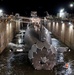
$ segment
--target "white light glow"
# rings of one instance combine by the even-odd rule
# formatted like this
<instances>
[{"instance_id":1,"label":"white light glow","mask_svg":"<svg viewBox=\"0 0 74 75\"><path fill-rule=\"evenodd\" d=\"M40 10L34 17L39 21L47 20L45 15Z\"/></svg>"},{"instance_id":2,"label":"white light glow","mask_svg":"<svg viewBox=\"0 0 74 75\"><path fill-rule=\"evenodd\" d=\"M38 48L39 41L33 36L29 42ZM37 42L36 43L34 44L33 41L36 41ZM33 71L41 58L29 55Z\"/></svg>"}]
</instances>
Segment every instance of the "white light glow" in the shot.
<instances>
[{"instance_id":1,"label":"white light glow","mask_svg":"<svg viewBox=\"0 0 74 75\"><path fill-rule=\"evenodd\" d=\"M48 25L51 25L51 22L49 22Z\"/></svg>"},{"instance_id":2,"label":"white light glow","mask_svg":"<svg viewBox=\"0 0 74 75\"><path fill-rule=\"evenodd\" d=\"M6 30L7 28L7 33L9 29L9 24L7 22Z\"/></svg>"},{"instance_id":3,"label":"white light glow","mask_svg":"<svg viewBox=\"0 0 74 75\"><path fill-rule=\"evenodd\" d=\"M71 34L73 29L73 25L70 25L69 30L70 35Z\"/></svg>"},{"instance_id":4,"label":"white light glow","mask_svg":"<svg viewBox=\"0 0 74 75\"><path fill-rule=\"evenodd\" d=\"M40 23L40 19L38 18L31 18L32 23L37 22L39 24Z\"/></svg>"},{"instance_id":5,"label":"white light glow","mask_svg":"<svg viewBox=\"0 0 74 75\"><path fill-rule=\"evenodd\" d=\"M10 28L12 28L12 24L10 22Z\"/></svg>"},{"instance_id":6,"label":"white light glow","mask_svg":"<svg viewBox=\"0 0 74 75\"><path fill-rule=\"evenodd\" d=\"M53 22L53 32L55 29L55 22Z\"/></svg>"},{"instance_id":7,"label":"white light glow","mask_svg":"<svg viewBox=\"0 0 74 75\"><path fill-rule=\"evenodd\" d=\"M18 41L19 44L23 41L19 38Z\"/></svg>"},{"instance_id":8,"label":"white light glow","mask_svg":"<svg viewBox=\"0 0 74 75\"><path fill-rule=\"evenodd\" d=\"M53 22L53 25L55 25L55 22Z\"/></svg>"},{"instance_id":9,"label":"white light glow","mask_svg":"<svg viewBox=\"0 0 74 75\"><path fill-rule=\"evenodd\" d=\"M63 17L64 16L64 12L61 12L60 15L60 17Z\"/></svg>"},{"instance_id":10,"label":"white light glow","mask_svg":"<svg viewBox=\"0 0 74 75\"><path fill-rule=\"evenodd\" d=\"M71 23L72 22L69 22L69 26Z\"/></svg>"},{"instance_id":11,"label":"white light glow","mask_svg":"<svg viewBox=\"0 0 74 75\"><path fill-rule=\"evenodd\" d=\"M3 11L4 10L0 9L0 13L3 13Z\"/></svg>"},{"instance_id":12,"label":"white light glow","mask_svg":"<svg viewBox=\"0 0 74 75\"><path fill-rule=\"evenodd\" d=\"M67 24L72 25L72 23L70 22Z\"/></svg>"},{"instance_id":13,"label":"white light glow","mask_svg":"<svg viewBox=\"0 0 74 75\"><path fill-rule=\"evenodd\" d=\"M72 23L69 27L69 35L70 41L73 34L73 27Z\"/></svg>"},{"instance_id":14,"label":"white light glow","mask_svg":"<svg viewBox=\"0 0 74 75\"><path fill-rule=\"evenodd\" d=\"M64 12L64 9L62 9L61 8L60 13Z\"/></svg>"},{"instance_id":15,"label":"white light glow","mask_svg":"<svg viewBox=\"0 0 74 75\"><path fill-rule=\"evenodd\" d=\"M56 24L56 29L58 32L58 21Z\"/></svg>"},{"instance_id":16,"label":"white light glow","mask_svg":"<svg viewBox=\"0 0 74 75\"><path fill-rule=\"evenodd\" d=\"M61 9L59 12L59 16L63 18L65 15L64 9Z\"/></svg>"},{"instance_id":17,"label":"white light glow","mask_svg":"<svg viewBox=\"0 0 74 75\"><path fill-rule=\"evenodd\" d=\"M71 51L69 48L69 53Z\"/></svg>"},{"instance_id":18,"label":"white light glow","mask_svg":"<svg viewBox=\"0 0 74 75\"><path fill-rule=\"evenodd\" d=\"M70 7L73 7L74 5L72 4L70 4Z\"/></svg>"},{"instance_id":19,"label":"white light glow","mask_svg":"<svg viewBox=\"0 0 74 75\"><path fill-rule=\"evenodd\" d=\"M17 49L17 51L22 52L24 50L22 49Z\"/></svg>"},{"instance_id":20,"label":"white light glow","mask_svg":"<svg viewBox=\"0 0 74 75\"><path fill-rule=\"evenodd\" d=\"M0 9L0 16L3 16L3 10Z\"/></svg>"},{"instance_id":21,"label":"white light glow","mask_svg":"<svg viewBox=\"0 0 74 75\"><path fill-rule=\"evenodd\" d=\"M63 22L62 27L61 33L64 34L65 26L65 24Z\"/></svg>"},{"instance_id":22,"label":"white light glow","mask_svg":"<svg viewBox=\"0 0 74 75\"><path fill-rule=\"evenodd\" d=\"M7 22L7 28L9 24Z\"/></svg>"}]
</instances>

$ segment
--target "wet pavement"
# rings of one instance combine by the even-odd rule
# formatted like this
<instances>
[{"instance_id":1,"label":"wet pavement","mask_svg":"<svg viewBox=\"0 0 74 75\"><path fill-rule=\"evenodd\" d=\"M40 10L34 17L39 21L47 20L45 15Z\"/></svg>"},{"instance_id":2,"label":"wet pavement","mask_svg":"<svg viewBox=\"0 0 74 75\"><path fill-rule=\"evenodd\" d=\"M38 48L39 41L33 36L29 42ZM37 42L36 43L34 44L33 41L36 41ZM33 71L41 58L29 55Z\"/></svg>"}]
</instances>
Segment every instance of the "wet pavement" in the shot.
<instances>
[{"instance_id":1,"label":"wet pavement","mask_svg":"<svg viewBox=\"0 0 74 75\"><path fill-rule=\"evenodd\" d=\"M47 71L43 70L38 71L34 69L30 62L29 61L26 53L15 53L11 52L9 48L6 48L0 56L0 75L70 75L74 75L74 51L72 50L68 50L68 51L64 53L64 56L65 60L64 58L65 63L69 63L69 67L68 65L69 68L67 69L63 69L63 67L60 67L60 71L58 69L58 65L56 69L56 70ZM52 38L52 43L55 47L59 47L60 46L64 47L65 45L61 43L61 42L54 38ZM61 72L59 74L58 73L58 72ZM61 73L62 71L64 74Z\"/></svg>"}]
</instances>

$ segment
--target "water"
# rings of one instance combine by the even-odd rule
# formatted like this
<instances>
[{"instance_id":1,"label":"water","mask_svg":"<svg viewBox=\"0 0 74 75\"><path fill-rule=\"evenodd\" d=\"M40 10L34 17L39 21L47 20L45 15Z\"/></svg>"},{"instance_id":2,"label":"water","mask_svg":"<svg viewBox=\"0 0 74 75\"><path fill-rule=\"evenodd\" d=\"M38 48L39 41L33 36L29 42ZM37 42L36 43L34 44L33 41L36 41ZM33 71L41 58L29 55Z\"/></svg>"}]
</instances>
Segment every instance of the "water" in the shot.
<instances>
[{"instance_id":1,"label":"water","mask_svg":"<svg viewBox=\"0 0 74 75\"><path fill-rule=\"evenodd\" d=\"M58 65L56 68L56 70L55 75L74 75L74 53L73 55L74 51L74 50L68 49L64 54L64 63L61 63L61 65ZM65 45L56 39L54 38L52 38L52 42L53 40L52 44L56 47L58 47L62 46L63 47L67 47ZM68 64L68 67L66 69L66 64Z\"/></svg>"},{"instance_id":2,"label":"water","mask_svg":"<svg viewBox=\"0 0 74 75\"><path fill-rule=\"evenodd\" d=\"M0 56L0 75L74 75L74 60L73 62L74 58L74 51L73 50L65 52L64 54L65 60L64 58L65 63L69 63L68 69L63 69L65 65L63 65L60 67L60 71L59 72L57 67L56 70L47 71L43 70L38 71L34 69L30 62L29 61L27 55L24 53L14 53L10 52L9 48L6 48ZM55 47L64 46L65 46L65 45L61 43L61 42L54 38L52 38L52 43ZM65 74L60 74L63 72ZM59 73L59 74L56 73L60 72Z\"/></svg>"}]
</instances>

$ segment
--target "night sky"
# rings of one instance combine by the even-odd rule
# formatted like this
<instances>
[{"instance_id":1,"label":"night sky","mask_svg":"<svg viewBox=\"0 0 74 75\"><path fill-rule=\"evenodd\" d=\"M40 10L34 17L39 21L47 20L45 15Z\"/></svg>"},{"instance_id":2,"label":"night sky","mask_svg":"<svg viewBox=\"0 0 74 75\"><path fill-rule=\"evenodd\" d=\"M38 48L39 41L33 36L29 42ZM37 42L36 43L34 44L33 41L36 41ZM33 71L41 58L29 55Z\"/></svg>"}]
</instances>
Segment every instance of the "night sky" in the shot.
<instances>
[{"instance_id":1,"label":"night sky","mask_svg":"<svg viewBox=\"0 0 74 75\"><path fill-rule=\"evenodd\" d=\"M56 15L57 13L58 11L59 13L60 8L66 8L64 9L68 12L70 12L71 8L69 6L70 3L74 1L68 0L42 0L44 1L40 0L0 0L0 8L3 9L5 13L10 14L13 12L13 14L18 13L20 13L20 15L29 16L31 11L34 10L32 11L37 11L38 13L38 15L45 16L46 15L45 11L49 11L47 12L51 15Z\"/></svg>"}]
</instances>

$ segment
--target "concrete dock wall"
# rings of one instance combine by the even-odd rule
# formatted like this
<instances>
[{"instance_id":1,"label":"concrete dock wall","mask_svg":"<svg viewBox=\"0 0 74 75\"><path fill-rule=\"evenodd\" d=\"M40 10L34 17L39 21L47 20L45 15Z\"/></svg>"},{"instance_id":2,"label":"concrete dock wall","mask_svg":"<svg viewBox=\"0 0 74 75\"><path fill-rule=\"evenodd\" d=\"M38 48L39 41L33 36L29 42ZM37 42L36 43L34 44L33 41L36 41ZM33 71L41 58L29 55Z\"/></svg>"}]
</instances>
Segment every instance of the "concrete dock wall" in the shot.
<instances>
[{"instance_id":1,"label":"concrete dock wall","mask_svg":"<svg viewBox=\"0 0 74 75\"><path fill-rule=\"evenodd\" d=\"M63 21L64 22L60 21L53 22L49 21L47 25L48 30L52 32L57 38L65 44L72 49L74 49L74 24L72 22L72 24L69 22L65 22Z\"/></svg>"},{"instance_id":2,"label":"concrete dock wall","mask_svg":"<svg viewBox=\"0 0 74 75\"><path fill-rule=\"evenodd\" d=\"M5 49L9 42L11 42L13 38L16 33L17 32L18 32L16 21L1 21L0 24L0 53Z\"/></svg>"}]
</instances>

